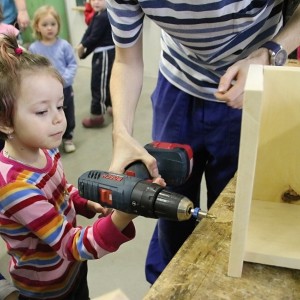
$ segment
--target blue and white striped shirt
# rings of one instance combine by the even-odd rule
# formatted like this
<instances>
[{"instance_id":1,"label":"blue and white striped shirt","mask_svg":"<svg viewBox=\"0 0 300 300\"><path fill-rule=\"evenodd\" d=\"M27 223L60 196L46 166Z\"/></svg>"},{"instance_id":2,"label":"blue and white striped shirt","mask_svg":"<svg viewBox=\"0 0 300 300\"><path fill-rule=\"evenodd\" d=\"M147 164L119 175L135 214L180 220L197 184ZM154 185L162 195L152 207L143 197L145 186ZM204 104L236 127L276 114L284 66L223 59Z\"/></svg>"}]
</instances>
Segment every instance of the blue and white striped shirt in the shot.
<instances>
[{"instance_id":1,"label":"blue and white striped shirt","mask_svg":"<svg viewBox=\"0 0 300 300\"><path fill-rule=\"evenodd\" d=\"M138 0L107 0L108 10L115 44L120 47L128 47L134 44L142 31L144 15L146 15L156 23L162 30L161 41L162 51L159 69L171 83L188 93L203 99L215 101L214 93L221 77L229 66L235 62L246 57L265 42L271 39L278 32L282 25L282 10L283 0L225 0L221 1L215 0L202 1L198 0Z\"/></svg>"}]
</instances>

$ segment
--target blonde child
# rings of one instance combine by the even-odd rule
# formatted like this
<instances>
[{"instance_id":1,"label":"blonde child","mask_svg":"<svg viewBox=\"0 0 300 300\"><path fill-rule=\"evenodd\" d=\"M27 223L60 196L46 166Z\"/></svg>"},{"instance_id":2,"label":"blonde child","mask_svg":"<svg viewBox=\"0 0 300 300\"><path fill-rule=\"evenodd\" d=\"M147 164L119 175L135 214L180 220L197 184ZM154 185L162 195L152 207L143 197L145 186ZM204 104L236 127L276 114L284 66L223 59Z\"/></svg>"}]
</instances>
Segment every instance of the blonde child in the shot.
<instances>
[{"instance_id":1,"label":"blonde child","mask_svg":"<svg viewBox=\"0 0 300 300\"><path fill-rule=\"evenodd\" d=\"M116 211L96 220L93 224L84 228L76 224L76 213L91 219L98 211L107 215L107 211L98 204L80 197L77 189L66 181L59 152L57 148L61 143L67 125L63 109L64 104L63 79L47 58L22 50L18 45L15 36L5 36L0 38L0 138L5 140L5 147L0 153L0 235L6 243L8 253L11 257L9 269L13 283L20 293L19 299L74 299L89 300L86 260L97 259L118 249L121 244L130 240L135 236L135 229L132 220L134 216Z\"/></svg>"},{"instance_id":2,"label":"blonde child","mask_svg":"<svg viewBox=\"0 0 300 300\"><path fill-rule=\"evenodd\" d=\"M29 46L29 50L33 53L42 55L48 58L57 69L63 78L64 80L64 110L67 121L67 128L63 138L63 148L66 153L74 152L76 149L73 139L73 134L75 127L75 118L74 95L73 88L72 86L77 69L77 63L72 46L65 40L58 37L60 31L61 23L59 15L55 9L51 6L45 5L37 9L33 17L33 21L32 28L37 40Z\"/></svg>"}]
</instances>

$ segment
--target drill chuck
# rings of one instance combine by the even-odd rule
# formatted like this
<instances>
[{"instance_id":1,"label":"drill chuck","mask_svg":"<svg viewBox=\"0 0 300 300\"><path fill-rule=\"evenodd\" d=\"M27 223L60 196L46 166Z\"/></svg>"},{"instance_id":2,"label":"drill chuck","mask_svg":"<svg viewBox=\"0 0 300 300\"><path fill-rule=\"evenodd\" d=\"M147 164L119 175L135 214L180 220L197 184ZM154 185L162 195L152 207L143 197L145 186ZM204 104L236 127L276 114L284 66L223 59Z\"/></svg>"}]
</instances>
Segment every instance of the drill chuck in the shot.
<instances>
[{"instance_id":1,"label":"drill chuck","mask_svg":"<svg viewBox=\"0 0 300 300\"><path fill-rule=\"evenodd\" d=\"M162 190L158 195L156 200L155 207L155 213L157 217L159 217L172 220L183 221L190 219L191 215L190 211L193 207L193 203L187 198L179 194L174 193L166 190Z\"/></svg>"}]
</instances>

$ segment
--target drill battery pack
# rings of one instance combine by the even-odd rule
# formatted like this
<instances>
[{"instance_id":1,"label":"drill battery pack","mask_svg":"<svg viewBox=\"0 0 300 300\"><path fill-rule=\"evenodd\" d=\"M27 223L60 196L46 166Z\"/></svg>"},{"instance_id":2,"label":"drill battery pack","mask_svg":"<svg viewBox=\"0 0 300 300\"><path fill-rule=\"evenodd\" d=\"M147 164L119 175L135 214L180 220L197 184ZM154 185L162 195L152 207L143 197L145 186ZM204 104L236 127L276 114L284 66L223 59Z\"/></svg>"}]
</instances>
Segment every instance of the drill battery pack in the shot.
<instances>
[{"instance_id":1,"label":"drill battery pack","mask_svg":"<svg viewBox=\"0 0 300 300\"><path fill-rule=\"evenodd\" d=\"M191 173L193 165L193 153L192 149L189 145L172 143L162 142L158 142L156 141L145 145L145 149L156 159L159 172L161 176L165 181L168 186L179 186L185 183L189 177ZM136 177L144 179L149 179L150 175L145 165L141 162L135 162L126 168L125 174Z\"/></svg>"}]
</instances>

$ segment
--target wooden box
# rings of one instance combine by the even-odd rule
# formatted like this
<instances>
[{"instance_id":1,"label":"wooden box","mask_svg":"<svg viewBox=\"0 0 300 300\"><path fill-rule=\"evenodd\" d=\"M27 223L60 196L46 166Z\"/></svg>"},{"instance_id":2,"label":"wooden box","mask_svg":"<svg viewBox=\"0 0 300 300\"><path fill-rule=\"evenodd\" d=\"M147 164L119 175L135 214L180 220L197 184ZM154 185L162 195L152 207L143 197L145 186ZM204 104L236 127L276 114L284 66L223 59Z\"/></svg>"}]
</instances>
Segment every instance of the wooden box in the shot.
<instances>
[{"instance_id":1,"label":"wooden box","mask_svg":"<svg viewBox=\"0 0 300 300\"><path fill-rule=\"evenodd\" d=\"M300 269L300 200L298 200L300 193L300 68L288 67L279 67L252 65L249 70L245 90L240 149L235 203L228 272L229 276L238 277L242 276L243 262L245 261L296 269Z\"/></svg>"}]
</instances>

